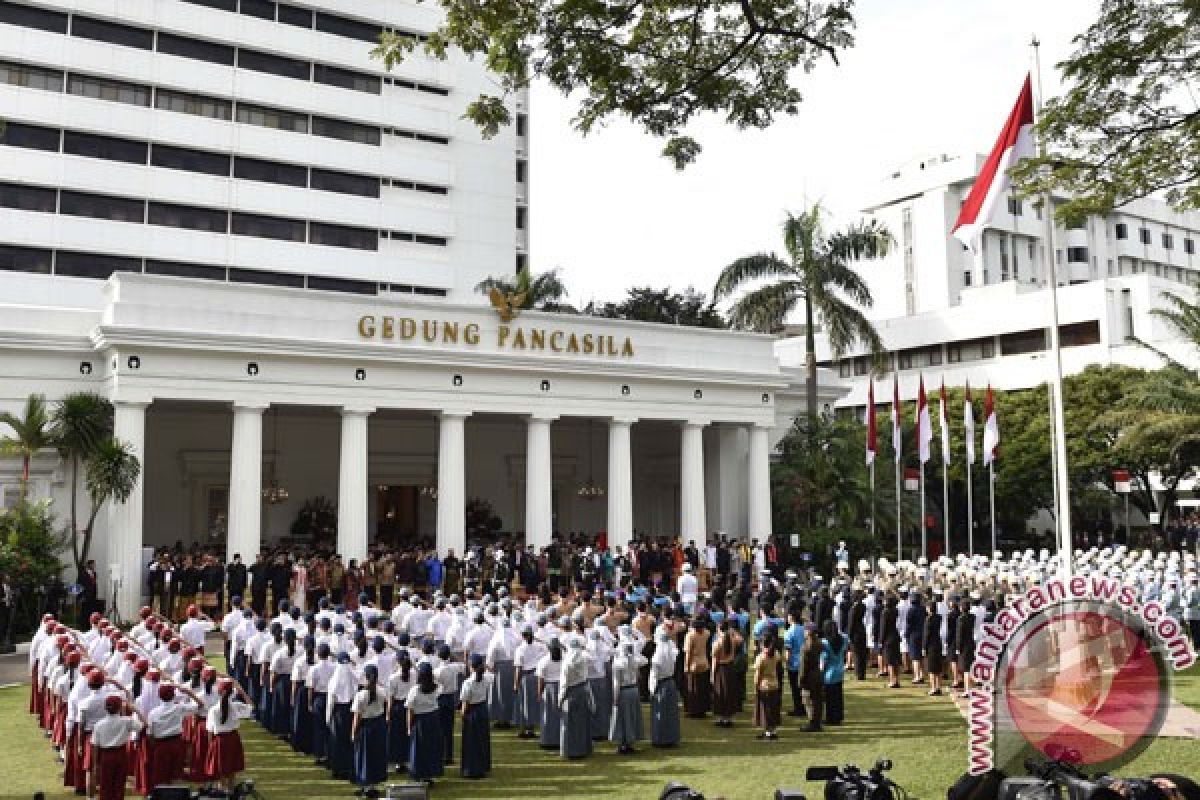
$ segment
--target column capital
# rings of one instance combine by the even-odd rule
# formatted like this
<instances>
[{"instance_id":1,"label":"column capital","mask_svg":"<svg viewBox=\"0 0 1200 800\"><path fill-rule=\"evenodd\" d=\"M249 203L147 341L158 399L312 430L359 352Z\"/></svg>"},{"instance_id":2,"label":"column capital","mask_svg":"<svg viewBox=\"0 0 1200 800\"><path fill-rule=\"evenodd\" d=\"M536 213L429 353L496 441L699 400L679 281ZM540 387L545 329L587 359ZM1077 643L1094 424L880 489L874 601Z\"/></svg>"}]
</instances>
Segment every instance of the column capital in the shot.
<instances>
[{"instance_id":1,"label":"column capital","mask_svg":"<svg viewBox=\"0 0 1200 800\"><path fill-rule=\"evenodd\" d=\"M111 401L115 408L123 408L133 410L144 410L150 405L152 401L140 400L135 400L115 399Z\"/></svg>"},{"instance_id":2,"label":"column capital","mask_svg":"<svg viewBox=\"0 0 1200 800\"><path fill-rule=\"evenodd\" d=\"M690 418L681 421L680 426L684 428L702 428L707 427L712 424L712 421L708 419L698 418Z\"/></svg>"},{"instance_id":3,"label":"column capital","mask_svg":"<svg viewBox=\"0 0 1200 800\"><path fill-rule=\"evenodd\" d=\"M610 426L630 426L640 421L635 417L628 417L614 416L608 419Z\"/></svg>"},{"instance_id":4,"label":"column capital","mask_svg":"<svg viewBox=\"0 0 1200 800\"><path fill-rule=\"evenodd\" d=\"M234 412L253 413L258 413L260 414L270 407L270 403L265 401L252 400L248 401L234 401L230 404Z\"/></svg>"},{"instance_id":5,"label":"column capital","mask_svg":"<svg viewBox=\"0 0 1200 800\"><path fill-rule=\"evenodd\" d=\"M349 404L341 406L340 410L341 416L368 416L376 411L377 407L373 406Z\"/></svg>"},{"instance_id":6,"label":"column capital","mask_svg":"<svg viewBox=\"0 0 1200 800\"><path fill-rule=\"evenodd\" d=\"M528 423L536 422L541 423L543 422L547 424L558 420L560 415L542 412L535 412L528 414L525 418Z\"/></svg>"},{"instance_id":7,"label":"column capital","mask_svg":"<svg viewBox=\"0 0 1200 800\"><path fill-rule=\"evenodd\" d=\"M444 409L435 413L439 419L459 419L464 420L469 417L472 416L473 412L468 410Z\"/></svg>"}]
</instances>

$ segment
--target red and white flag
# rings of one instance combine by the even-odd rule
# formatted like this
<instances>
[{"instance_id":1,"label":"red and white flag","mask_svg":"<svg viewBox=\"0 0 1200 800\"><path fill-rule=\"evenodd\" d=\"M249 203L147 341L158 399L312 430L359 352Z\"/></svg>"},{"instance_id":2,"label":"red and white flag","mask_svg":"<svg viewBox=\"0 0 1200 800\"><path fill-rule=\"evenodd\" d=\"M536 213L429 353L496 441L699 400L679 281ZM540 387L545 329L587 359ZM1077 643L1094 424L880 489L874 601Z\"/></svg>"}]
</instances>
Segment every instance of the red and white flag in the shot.
<instances>
[{"instance_id":1,"label":"red and white flag","mask_svg":"<svg viewBox=\"0 0 1200 800\"><path fill-rule=\"evenodd\" d=\"M968 381L965 387L964 418L965 439L966 449L966 459L968 464L975 464L975 423L973 411L973 405L970 387Z\"/></svg>"},{"instance_id":2,"label":"red and white flag","mask_svg":"<svg viewBox=\"0 0 1200 800\"><path fill-rule=\"evenodd\" d=\"M1000 435L997 416L994 406L992 389L988 384L985 406L985 424L983 436L983 461L984 465L992 464L997 458L996 450L1000 441Z\"/></svg>"},{"instance_id":3,"label":"red and white flag","mask_svg":"<svg viewBox=\"0 0 1200 800\"><path fill-rule=\"evenodd\" d=\"M948 418L948 411L946 389L943 378L939 393L940 404L939 409L939 423L941 439L943 464L949 464L951 460L950 437Z\"/></svg>"},{"instance_id":4,"label":"red and white flag","mask_svg":"<svg viewBox=\"0 0 1200 800\"><path fill-rule=\"evenodd\" d=\"M895 460L898 465L902 461L902 430L900 400L898 385L898 376L894 373L893 392L893 400L891 412L892 430L892 440Z\"/></svg>"},{"instance_id":5,"label":"red and white flag","mask_svg":"<svg viewBox=\"0 0 1200 800\"><path fill-rule=\"evenodd\" d=\"M1035 152L1035 141L1033 133L1034 109L1031 78L1027 75L1017 99L995 144L979 173L962 207L952 232L963 244L973 248L990 220L995 207L1012 185L1007 172L1019 159L1033 156Z\"/></svg>"},{"instance_id":6,"label":"red and white flag","mask_svg":"<svg viewBox=\"0 0 1200 800\"><path fill-rule=\"evenodd\" d=\"M931 417L929 410L922 376L920 376L917 404L916 433L919 461L922 465L928 462L930 458L930 444L933 437Z\"/></svg>"},{"instance_id":7,"label":"red and white flag","mask_svg":"<svg viewBox=\"0 0 1200 800\"><path fill-rule=\"evenodd\" d=\"M873 387L873 377L869 383L866 415L867 413L867 420L865 463L869 466L874 463L877 450L877 427Z\"/></svg>"}]
</instances>

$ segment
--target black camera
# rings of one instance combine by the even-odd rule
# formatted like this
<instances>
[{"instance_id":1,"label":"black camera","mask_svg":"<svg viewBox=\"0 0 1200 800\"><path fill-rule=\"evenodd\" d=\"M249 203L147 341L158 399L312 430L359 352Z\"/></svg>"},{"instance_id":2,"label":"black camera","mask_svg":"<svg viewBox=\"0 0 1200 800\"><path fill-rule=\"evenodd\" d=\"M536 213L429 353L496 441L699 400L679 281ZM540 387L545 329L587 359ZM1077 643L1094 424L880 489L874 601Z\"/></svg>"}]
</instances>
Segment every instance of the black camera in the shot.
<instances>
[{"instance_id":1,"label":"black camera","mask_svg":"<svg viewBox=\"0 0 1200 800\"><path fill-rule=\"evenodd\" d=\"M1007 778L1000 785L999 800L1122 800L1122 795L1110 788L1106 779L1090 779L1068 761L1059 760L1041 761L1027 759L1024 765L1030 777Z\"/></svg>"},{"instance_id":2,"label":"black camera","mask_svg":"<svg viewBox=\"0 0 1200 800\"><path fill-rule=\"evenodd\" d=\"M824 794L825 800L894 800L895 796L894 790L895 784L883 774L892 768L892 761L880 758L871 769L864 773L855 765L849 764L843 767L829 766L809 767L806 773L806 781L825 781Z\"/></svg>"}]
</instances>

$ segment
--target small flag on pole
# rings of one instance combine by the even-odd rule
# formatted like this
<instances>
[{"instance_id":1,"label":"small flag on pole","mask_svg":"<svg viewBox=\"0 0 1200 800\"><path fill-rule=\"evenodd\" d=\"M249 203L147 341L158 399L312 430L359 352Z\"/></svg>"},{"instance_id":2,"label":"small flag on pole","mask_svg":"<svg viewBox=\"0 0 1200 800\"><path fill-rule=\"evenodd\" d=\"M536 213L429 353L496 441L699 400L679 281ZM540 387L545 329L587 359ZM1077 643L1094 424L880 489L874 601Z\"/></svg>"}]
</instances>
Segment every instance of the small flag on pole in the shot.
<instances>
[{"instance_id":1,"label":"small flag on pole","mask_svg":"<svg viewBox=\"0 0 1200 800\"><path fill-rule=\"evenodd\" d=\"M877 427L873 387L873 377L869 384L866 414L867 418L866 446L865 459L866 465L871 466L874 462L877 450Z\"/></svg>"},{"instance_id":2,"label":"small flag on pole","mask_svg":"<svg viewBox=\"0 0 1200 800\"><path fill-rule=\"evenodd\" d=\"M939 393L940 404L939 409L939 424L941 437L942 453L943 463L947 464L951 463L950 435L948 423L948 411L946 389L943 378Z\"/></svg>"},{"instance_id":3,"label":"small flag on pole","mask_svg":"<svg viewBox=\"0 0 1200 800\"><path fill-rule=\"evenodd\" d=\"M902 444L900 399L898 385L898 376L894 373L893 392L893 400L891 412L892 430L892 441L895 460L898 465L902 461Z\"/></svg>"},{"instance_id":4,"label":"small flag on pole","mask_svg":"<svg viewBox=\"0 0 1200 800\"><path fill-rule=\"evenodd\" d=\"M1000 434L998 426L998 420L994 405L992 389L989 383L987 390L985 405L985 424L983 438L983 461L985 465L993 464L997 457L997 450L1000 440Z\"/></svg>"},{"instance_id":5,"label":"small flag on pole","mask_svg":"<svg viewBox=\"0 0 1200 800\"><path fill-rule=\"evenodd\" d=\"M919 380L916 427L919 461L922 465L928 462L930 458L930 444L933 437L931 420L922 375Z\"/></svg>"},{"instance_id":6,"label":"small flag on pole","mask_svg":"<svg viewBox=\"0 0 1200 800\"><path fill-rule=\"evenodd\" d=\"M1035 152L1035 142L1033 133L1034 109L1031 78L1027 75L1014 105L1000 134L964 202L952 232L953 236L969 247L974 248L1001 197L1008 192L1011 183L1007 171L1022 158L1031 157Z\"/></svg>"},{"instance_id":7,"label":"small flag on pole","mask_svg":"<svg viewBox=\"0 0 1200 800\"><path fill-rule=\"evenodd\" d=\"M964 416L964 420L966 451L966 459L968 464L975 464L975 424L971 391L968 380L965 387Z\"/></svg>"}]
</instances>

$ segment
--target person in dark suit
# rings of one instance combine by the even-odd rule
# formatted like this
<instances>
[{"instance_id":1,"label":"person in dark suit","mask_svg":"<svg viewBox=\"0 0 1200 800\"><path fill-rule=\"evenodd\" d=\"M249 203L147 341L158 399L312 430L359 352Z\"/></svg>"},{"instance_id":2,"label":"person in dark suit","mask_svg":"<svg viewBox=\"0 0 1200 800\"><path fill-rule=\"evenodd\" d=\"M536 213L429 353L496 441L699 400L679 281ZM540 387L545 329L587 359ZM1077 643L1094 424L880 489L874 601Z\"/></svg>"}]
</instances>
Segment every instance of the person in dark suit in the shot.
<instances>
[{"instance_id":1,"label":"person in dark suit","mask_svg":"<svg viewBox=\"0 0 1200 800\"><path fill-rule=\"evenodd\" d=\"M849 615L848 632L854 663L854 668L856 680L861 681L865 679L867 666L867 632L865 622L866 608L863 594L861 590L854 593Z\"/></svg>"},{"instance_id":2,"label":"person in dark suit","mask_svg":"<svg viewBox=\"0 0 1200 800\"><path fill-rule=\"evenodd\" d=\"M818 598L815 605L815 625L819 631L827 620L832 620L834 615L835 605L833 600L830 596L828 588L822 587L818 593Z\"/></svg>"},{"instance_id":3,"label":"person in dark suit","mask_svg":"<svg viewBox=\"0 0 1200 800\"><path fill-rule=\"evenodd\" d=\"M904 637L907 647L907 654L912 667L914 676L912 684L924 684L924 678L922 658L923 652L923 641L927 615L922 596L918 591L912 591L909 597L909 605L905 613L904 626Z\"/></svg>"},{"instance_id":4,"label":"person in dark suit","mask_svg":"<svg viewBox=\"0 0 1200 800\"><path fill-rule=\"evenodd\" d=\"M882 652L889 682L887 688L899 688L898 677L900 667L902 663L901 652L901 639L898 624L898 599L896 595L888 594L883 612L881 616L880 631L882 646Z\"/></svg>"},{"instance_id":5,"label":"person in dark suit","mask_svg":"<svg viewBox=\"0 0 1200 800\"><path fill-rule=\"evenodd\" d=\"M93 612L103 614L103 605L99 599L99 593L98 578L94 560L89 559L84 565L84 569L79 572L78 581L81 587L80 600L82 616L87 620Z\"/></svg>"},{"instance_id":6,"label":"person in dark suit","mask_svg":"<svg viewBox=\"0 0 1200 800\"><path fill-rule=\"evenodd\" d=\"M257 615L262 615L265 611L268 586L268 565L263 554L259 553L254 564L249 568L251 592L251 607Z\"/></svg>"},{"instance_id":7,"label":"person in dark suit","mask_svg":"<svg viewBox=\"0 0 1200 800\"><path fill-rule=\"evenodd\" d=\"M240 596L244 596L245 590L247 585L248 575L246 566L242 561L240 553L235 553L232 562L226 567L226 581L229 597Z\"/></svg>"},{"instance_id":8,"label":"person in dark suit","mask_svg":"<svg viewBox=\"0 0 1200 800\"><path fill-rule=\"evenodd\" d=\"M975 616L971 611L969 600L963 599L960 603L960 614L958 618L955 633L955 648L957 653L960 678L963 684L962 697L967 697L971 687L970 671L973 665L975 653Z\"/></svg>"},{"instance_id":9,"label":"person in dark suit","mask_svg":"<svg viewBox=\"0 0 1200 800\"><path fill-rule=\"evenodd\" d=\"M924 659L924 665L930 680L931 688L928 695L937 696L942 694L941 686L944 667L944 658L941 634L942 617L938 610L937 602L933 602L930 607L930 611L925 621L923 641Z\"/></svg>"},{"instance_id":10,"label":"person in dark suit","mask_svg":"<svg viewBox=\"0 0 1200 800\"><path fill-rule=\"evenodd\" d=\"M272 594L271 605L271 614L275 616L279 611L280 603L287 599L291 580L291 569L283 555L278 555L268 569L268 580Z\"/></svg>"}]
</instances>

